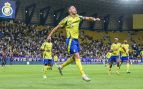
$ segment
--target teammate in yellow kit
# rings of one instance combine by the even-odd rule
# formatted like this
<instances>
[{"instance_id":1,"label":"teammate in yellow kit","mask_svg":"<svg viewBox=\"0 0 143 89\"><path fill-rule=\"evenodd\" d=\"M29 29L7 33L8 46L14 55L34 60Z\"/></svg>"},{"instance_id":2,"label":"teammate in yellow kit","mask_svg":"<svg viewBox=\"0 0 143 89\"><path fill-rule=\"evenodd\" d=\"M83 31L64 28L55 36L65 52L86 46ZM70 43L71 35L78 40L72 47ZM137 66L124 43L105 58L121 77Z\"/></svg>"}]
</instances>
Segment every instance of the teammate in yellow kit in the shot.
<instances>
[{"instance_id":1,"label":"teammate in yellow kit","mask_svg":"<svg viewBox=\"0 0 143 89\"><path fill-rule=\"evenodd\" d=\"M129 68L130 66L129 61L130 63L129 58L129 44L127 43L127 39L126 41L125 39L123 44L121 44L120 53L121 51L121 65L125 60L127 64L127 73L130 73Z\"/></svg>"},{"instance_id":2,"label":"teammate in yellow kit","mask_svg":"<svg viewBox=\"0 0 143 89\"><path fill-rule=\"evenodd\" d=\"M57 62L58 60L58 56L56 55L54 55L54 62Z\"/></svg>"},{"instance_id":3,"label":"teammate in yellow kit","mask_svg":"<svg viewBox=\"0 0 143 89\"><path fill-rule=\"evenodd\" d=\"M117 41L120 40L118 38L114 38L114 43L112 43L111 48L112 55L110 59L109 60L109 73L111 73L111 69L114 62L116 62L117 66L117 70L116 73L119 74L120 64L120 60L121 62L120 57L120 48L121 44Z\"/></svg>"},{"instance_id":4,"label":"teammate in yellow kit","mask_svg":"<svg viewBox=\"0 0 143 89\"><path fill-rule=\"evenodd\" d=\"M105 60L105 67L107 63L108 62L108 59L109 61L112 55L112 54L109 50L106 55L106 58L107 60Z\"/></svg>"},{"instance_id":5,"label":"teammate in yellow kit","mask_svg":"<svg viewBox=\"0 0 143 89\"><path fill-rule=\"evenodd\" d=\"M77 14L77 11L75 6L70 6L68 9L69 16L65 17L51 32L48 37L48 39L51 39L51 37L55 31L56 32L59 28L65 28L66 30L67 37L66 42L67 48L69 53L72 54L71 58L69 58L66 62L59 66L59 68L58 68L61 75L63 75L62 71L64 67L65 67L75 61L76 64L80 72L83 79L83 80L88 81L90 81L90 78L88 78L84 71L81 63L80 54L79 55L80 49L78 40L79 34L79 25L82 20L93 21L101 20L99 18L89 17L84 17Z\"/></svg>"},{"instance_id":6,"label":"teammate in yellow kit","mask_svg":"<svg viewBox=\"0 0 143 89\"><path fill-rule=\"evenodd\" d=\"M43 51L42 56L44 60L43 63L44 65L43 70L43 74L44 72L43 78L47 78L47 74L49 69L51 69L53 64L52 55L52 44L50 39L47 40L43 43L41 47L41 51Z\"/></svg>"},{"instance_id":7,"label":"teammate in yellow kit","mask_svg":"<svg viewBox=\"0 0 143 89\"><path fill-rule=\"evenodd\" d=\"M127 40L124 40L124 42L121 46L120 53L121 51L121 65L125 60L127 64L127 73L130 73L129 69L130 67L129 52L129 43L128 45Z\"/></svg>"},{"instance_id":8,"label":"teammate in yellow kit","mask_svg":"<svg viewBox=\"0 0 143 89\"><path fill-rule=\"evenodd\" d=\"M54 59L53 57L55 65L57 65L58 59L58 57L57 53L54 55Z\"/></svg>"}]
</instances>

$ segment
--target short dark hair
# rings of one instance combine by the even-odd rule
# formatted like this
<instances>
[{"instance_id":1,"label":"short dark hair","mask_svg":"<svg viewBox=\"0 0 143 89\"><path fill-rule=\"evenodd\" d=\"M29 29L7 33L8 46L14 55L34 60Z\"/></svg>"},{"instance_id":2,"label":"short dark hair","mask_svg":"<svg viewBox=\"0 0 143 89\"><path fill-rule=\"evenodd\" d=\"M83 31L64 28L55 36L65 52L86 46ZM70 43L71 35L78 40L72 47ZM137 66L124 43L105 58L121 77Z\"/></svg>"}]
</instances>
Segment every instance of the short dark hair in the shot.
<instances>
[{"instance_id":1,"label":"short dark hair","mask_svg":"<svg viewBox=\"0 0 143 89\"><path fill-rule=\"evenodd\" d=\"M73 5L71 5L67 7L67 11L69 11L69 10L72 6L76 7Z\"/></svg>"}]
</instances>

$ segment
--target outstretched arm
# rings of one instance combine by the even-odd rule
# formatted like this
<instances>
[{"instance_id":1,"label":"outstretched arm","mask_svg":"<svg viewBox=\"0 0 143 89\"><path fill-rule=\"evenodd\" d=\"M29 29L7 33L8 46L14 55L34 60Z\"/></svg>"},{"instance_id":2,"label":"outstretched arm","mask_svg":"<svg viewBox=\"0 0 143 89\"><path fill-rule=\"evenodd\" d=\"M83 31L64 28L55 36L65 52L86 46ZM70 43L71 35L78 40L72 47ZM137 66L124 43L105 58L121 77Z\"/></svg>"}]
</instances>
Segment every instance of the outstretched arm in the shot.
<instances>
[{"instance_id":1,"label":"outstretched arm","mask_svg":"<svg viewBox=\"0 0 143 89\"><path fill-rule=\"evenodd\" d=\"M64 27L66 25L67 21L67 17L65 18L52 30L48 36L47 40L48 39L51 39L51 37L53 34L54 33L60 28Z\"/></svg>"},{"instance_id":2,"label":"outstretched arm","mask_svg":"<svg viewBox=\"0 0 143 89\"><path fill-rule=\"evenodd\" d=\"M83 17L83 20L90 21L100 21L100 18L88 17Z\"/></svg>"},{"instance_id":3,"label":"outstretched arm","mask_svg":"<svg viewBox=\"0 0 143 89\"><path fill-rule=\"evenodd\" d=\"M54 33L60 28L62 27L59 25L58 25L49 33L51 34L49 34L47 39L51 39L51 37L53 34Z\"/></svg>"}]
</instances>

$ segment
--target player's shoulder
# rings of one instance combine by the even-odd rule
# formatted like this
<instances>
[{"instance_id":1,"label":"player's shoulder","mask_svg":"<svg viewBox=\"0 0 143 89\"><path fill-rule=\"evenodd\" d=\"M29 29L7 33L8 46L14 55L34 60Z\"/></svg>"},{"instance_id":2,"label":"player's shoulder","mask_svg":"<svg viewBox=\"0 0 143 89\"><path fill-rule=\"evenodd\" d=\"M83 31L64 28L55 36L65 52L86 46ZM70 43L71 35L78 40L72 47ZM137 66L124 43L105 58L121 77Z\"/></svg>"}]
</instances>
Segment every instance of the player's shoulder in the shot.
<instances>
[{"instance_id":1,"label":"player's shoulder","mask_svg":"<svg viewBox=\"0 0 143 89\"><path fill-rule=\"evenodd\" d=\"M114 43L110 44L112 45L116 44Z\"/></svg>"},{"instance_id":2,"label":"player's shoulder","mask_svg":"<svg viewBox=\"0 0 143 89\"><path fill-rule=\"evenodd\" d=\"M49 45L52 43L46 42L44 42L44 44Z\"/></svg>"},{"instance_id":3,"label":"player's shoulder","mask_svg":"<svg viewBox=\"0 0 143 89\"><path fill-rule=\"evenodd\" d=\"M45 45L46 42L43 42L42 45Z\"/></svg>"},{"instance_id":4,"label":"player's shoulder","mask_svg":"<svg viewBox=\"0 0 143 89\"><path fill-rule=\"evenodd\" d=\"M77 18L78 17L81 19L85 18L84 17L84 16L77 14Z\"/></svg>"},{"instance_id":5,"label":"player's shoulder","mask_svg":"<svg viewBox=\"0 0 143 89\"><path fill-rule=\"evenodd\" d=\"M60 21L67 21L69 18L69 16L67 16L65 17Z\"/></svg>"},{"instance_id":6,"label":"player's shoulder","mask_svg":"<svg viewBox=\"0 0 143 89\"><path fill-rule=\"evenodd\" d=\"M52 45L52 42L48 43L50 42L47 42L48 45Z\"/></svg>"},{"instance_id":7,"label":"player's shoulder","mask_svg":"<svg viewBox=\"0 0 143 89\"><path fill-rule=\"evenodd\" d=\"M78 14L75 16L81 17L82 17L82 16Z\"/></svg>"},{"instance_id":8,"label":"player's shoulder","mask_svg":"<svg viewBox=\"0 0 143 89\"><path fill-rule=\"evenodd\" d=\"M127 44L128 46L130 45L128 44Z\"/></svg>"},{"instance_id":9,"label":"player's shoulder","mask_svg":"<svg viewBox=\"0 0 143 89\"><path fill-rule=\"evenodd\" d=\"M126 44L122 43L121 46L124 46Z\"/></svg>"},{"instance_id":10,"label":"player's shoulder","mask_svg":"<svg viewBox=\"0 0 143 89\"><path fill-rule=\"evenodd\" d=\"M66 20L70 18L69 14L68 16L67 16L63 19Z\"/></svg>"},{"instance_id":11,"label":"player's shoulder","mask_svg":"<svg viewBox=\"0 0 143 89\"><path fill-rule=\"evenodd\" d=\"M112 53L110 52L107 54L112 55Z\"/></svg>"},{"instance_id":12,"label":"player's shoulder","mask_svg":"<svg viewBox=\"0 0 143 89\"><path fill-rule=\"evenodd\" d=\"M115 43L113 43L112 42L111 47L115 45Z\"/></svg>"},{"instance_id":13,"label":"player's shoulder","mask_svg":"<svg viewBox=\"0 0 143 89\"><path fill-rule=\"evenodd\" d=\"M112 52L107 52L107 54L110 54Z\"/></svg>"},{"instance_id":14,"label":"player's shoulder","mask_svg":"<svg viewBox=\"0 0 143 89\"><path fill-rule=\"evenodd\" d=\"M119 43L113 43L110 45L117 45Z\"/></svg>"},{"instance_id":15,"label":"player's shoulder","mask_svg":"<svg viewBox=\"0 0 143 89\"><path fill-rule=\"evenodd\" d=\"M129 44L122 44L125 46L129 46Z\"/></svg>"}]
</instances>

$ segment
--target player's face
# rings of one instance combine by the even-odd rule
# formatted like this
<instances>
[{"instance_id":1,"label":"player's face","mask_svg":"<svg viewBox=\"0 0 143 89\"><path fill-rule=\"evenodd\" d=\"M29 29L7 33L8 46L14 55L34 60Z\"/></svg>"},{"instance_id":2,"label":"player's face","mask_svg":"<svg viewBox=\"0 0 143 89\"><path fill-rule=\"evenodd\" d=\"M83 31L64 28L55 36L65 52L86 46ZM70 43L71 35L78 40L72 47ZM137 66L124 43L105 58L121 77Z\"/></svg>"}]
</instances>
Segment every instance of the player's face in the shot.
<instances>
[{"instance_id":1,"label":"player's face","mask_svg":"<svg viewBox=\"0 0 143 89\"><path fill-rule=\"evenodd\" d=\"M115 43L119 42L118 41L118 39L115 39Z\"/></svg>"},{"instance_id":2,"label":"player's face","mask_svg":"<svg viewBox=\"0 0 143 89\"><path fill-rule=\"evenodd\" d=\"M127 44L127 40L124 40L124 43Z\"/></svg>"},{"instance_id":3,"label":"player's face","mask_svg":"<svg viewBox=\"0 0 143 89\"><path fill-rule=\"evenodd\" d=\"M75 6L71 6L69 9L69 13L74 15L77 14L77 10L76 10Z\"/></svg>"}]
</instances>

